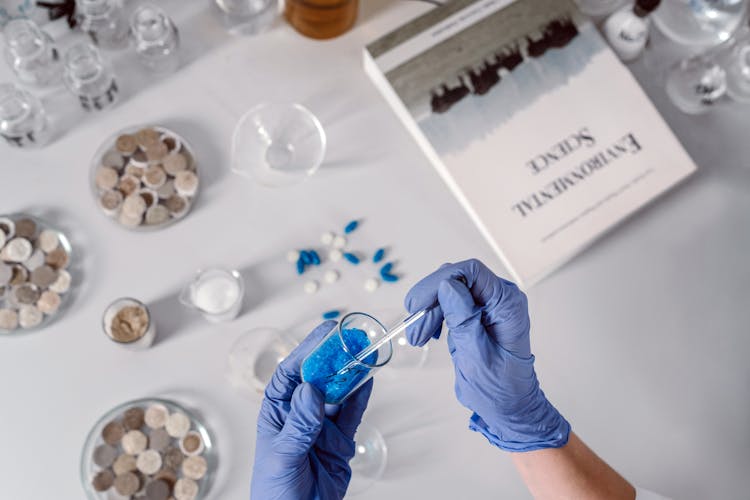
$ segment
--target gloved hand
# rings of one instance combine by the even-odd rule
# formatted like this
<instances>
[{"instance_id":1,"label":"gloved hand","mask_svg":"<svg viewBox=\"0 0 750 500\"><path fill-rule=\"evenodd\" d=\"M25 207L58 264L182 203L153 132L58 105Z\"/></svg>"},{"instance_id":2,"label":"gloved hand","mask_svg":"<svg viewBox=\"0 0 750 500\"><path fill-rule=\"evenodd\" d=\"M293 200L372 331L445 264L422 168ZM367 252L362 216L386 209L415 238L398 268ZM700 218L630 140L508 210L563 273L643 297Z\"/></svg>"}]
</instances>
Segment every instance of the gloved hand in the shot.
<instances>
[{"instance_id":1,"label":"gloved hand","mask_svg":"<svg viewBox=\"0 0 750 500\"><path fill-rule=\"evenodd\" d=\"M337 323L329 320L315 329L278 367L267 387L258 420L255 461L251 485L251 500L334 500L343 498L351 477L351 470L348 463L355 453L354 435L360 423L372 390L372 380L362 386L340 406L326 412L323 395L315 387L301 381L300 366L303 359Z\"/></svg>"},{"instance_id":2,"label":"gloved hand","mask_svg":"<svg viewBox=\"0 0 750 500\"><path fill-rule=\"evenodd\" d=\"M405 305L410 313L437 303L424 319L406 330L407 338L412 345L421 346L439 334L444 319L449 331L448 344L455 371L455 392L460 403L474 412L470 420L470 429L481 433L494 445L508 451L527 451L564 446L568 440L571 427L546 398L539 386L533 365L535 357L531 354L529 335L530 325L525 294L514 284L496 276L483 264L476 259L454 264L447 264L415 285L407 294Z\"/></svg>"}]
</instances>

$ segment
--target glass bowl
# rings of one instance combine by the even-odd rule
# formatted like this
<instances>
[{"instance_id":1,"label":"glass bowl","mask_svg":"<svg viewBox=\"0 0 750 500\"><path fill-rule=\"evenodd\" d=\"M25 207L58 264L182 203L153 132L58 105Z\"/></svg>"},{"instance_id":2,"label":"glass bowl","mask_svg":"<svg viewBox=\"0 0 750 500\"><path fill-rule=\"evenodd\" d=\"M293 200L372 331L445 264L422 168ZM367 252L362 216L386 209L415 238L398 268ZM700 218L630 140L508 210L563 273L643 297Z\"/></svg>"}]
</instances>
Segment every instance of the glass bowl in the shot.
<instances>
[{"instance_id":1,"label":"glass bowl","mask_svg":"<svg viewBox=\"0 0 750 500\"><path fill-rule=\"evenodd\" d=\"M3 267L21 266L31 279L31 270L26 266L31 266L32 259L39 259L33 255L38 251L44 252L46 262L46 253L39 247L38 237L42 231L51 231L57 235L58 245L55 250L62 249L67 256L67 262L63 268L68 273L72 262L72 247L67 237L63 232L41 219L31 215L22 213L16 213L7 215L0 215L0 226L7 218L15 223L24 219L28 219L34 222L36 226L33 244L34 250L31 258L22 263L8 262L0 259L0 277L3 273ZM16 328L8 330L0 327L0 334L14 334L34 331L44 328L63 314L67 307L74 283L73 276L65 292L59 292L60 302L55 312L43 315L41 322L33 326L24 327L19 324ZM22 306L12 297L13 285L0 283L0 310L12 309L18 313ZM13 237L7 237L4 232L0 239L9 240ZM39 287L41 292L50 288L46 287ZM0 249L5 245L0 244Z\"/></svg>"},{"instance_id":2,"label":"glass bowl","mask_svg":"<svg viewBox=\"0 0 750 500\"><path fill-rule=\"evenodd\" d=\"M232 171L243 176L254 178L260 184L271 187L280 187L295 184L311 176L318 170L325 156L326 144L326 136L322 125L314 114L302 105L294 103L263 103L246 112L235 127L232 143Z\"/></svg>"},{"instance_id":3,"label":"glass bowl","mask_svg":"<svg viewBox=\"0 0 750 500\"><path fill-rule=\"evenodd\" d=\"M200 189L200 185L194 150L184 138L168 128L152 125L136 125L119 130L102 143L93 156L90 167L90 184L95 203L104 214L125 228L138 231L160 229L168 226L186 216L194 205ZM132 202L127 201L128 195L140 194L143 203L133 197ZM155 131L150 134L144 133L141 140L135 139L143 131ZM136 144L131 141L122 137L134 137ZM149 178L146 174L157 174ZM140 144L150 144L146 148ZM155 167L160 167L163 175ZM138 215L142 208L145 212Z\"/></svg>"},{"instance_id":4,"label":"glass bowl","mask_svg":"<svg viewBox=\"0 0 750 500\"><path fill-rule=\"evenodd\" d=\"M182 412L190 419L190 431L196 431L200 436L204 445L204 450L199 454L206 459L208 467L206 474L198 481L199 489L196 498L197 500L206 498L213 478L217 461L217 455L208 430L196 415L174 401L158 398L144 398L127 402L117 406L106 413L94 424L85 441L82 452L80 464L80 474L83 488L89 500L106 500L123 498L112 487L102 492L96 492L92 486L93 478L102 468L95 464L93 460L94 449L104 443L102 436L102 431L107 424L115 420L119 420L126 410L135 407L145 409L154 404L160 404L166 407L169 413ZM141 429L144 433L148 434L149 428L144 424ZM173 438L170 445L177 447L177 440ZM176 474L178 478L184 477L180 469ZM123 448L119 443L116 447L121 454ZM143 485L137 494L141 494L144 489Z\"/></svg>"}]
</instances>

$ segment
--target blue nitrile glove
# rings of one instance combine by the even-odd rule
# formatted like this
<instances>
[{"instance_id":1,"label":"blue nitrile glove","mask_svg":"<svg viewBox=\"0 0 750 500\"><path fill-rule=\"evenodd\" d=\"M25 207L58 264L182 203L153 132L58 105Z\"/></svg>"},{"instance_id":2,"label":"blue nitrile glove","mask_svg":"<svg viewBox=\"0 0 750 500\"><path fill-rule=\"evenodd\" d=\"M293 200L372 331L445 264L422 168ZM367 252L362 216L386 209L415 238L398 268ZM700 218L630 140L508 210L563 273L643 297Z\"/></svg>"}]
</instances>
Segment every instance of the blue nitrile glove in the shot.
<instances>
[{"instance_id":1,"label":"blue nitrile glove","mask_svg":"<svg viewBox=\"0 0 750 500\"><path fill-rule=\"evenodd\" d=\"M351 477L349 461L355 454L354 434L360 423L372 390L372 380L366 383L334 411L326 412L323 395L313 386L301 381L300 366L304 358L335 325L335 321L327 321L319 326L279 365L266 389L258 421L255 461L251 485L251 500L336 500L344 497Z\"/></svg>"},{"instance_id":2,"label":"blue nitrile glove","mask_svg":"<svg viewBox=\"0 0 750 500\"><path fill-rule=\"evenodd\" d=\"M481 433L494 445L506 451L526 451L564 446L568 440L571 427L546 398L539 386L533 365L535 357L531 354L529 335L530 325L525 294L514 284L498 277L478 260L443 265L440 269L417 283L407 294L405 305L410 313L437 303L424 319L407 330L407 338L411 344L421 346L438 335L444 319L449 331L448 344L455 370L455 392L460 403L474 412L470 420L470 429Z\"/></svg>"}]
</instances>

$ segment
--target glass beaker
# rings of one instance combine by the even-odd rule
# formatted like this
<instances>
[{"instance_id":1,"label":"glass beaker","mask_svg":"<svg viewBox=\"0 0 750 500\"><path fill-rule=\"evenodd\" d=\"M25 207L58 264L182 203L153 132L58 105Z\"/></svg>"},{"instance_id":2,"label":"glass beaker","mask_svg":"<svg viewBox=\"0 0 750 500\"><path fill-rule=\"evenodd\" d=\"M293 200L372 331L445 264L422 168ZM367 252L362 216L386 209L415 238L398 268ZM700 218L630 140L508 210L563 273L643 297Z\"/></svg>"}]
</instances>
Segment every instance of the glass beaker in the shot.
<instances>
[{"instance_id":1,"label":"glass beaker","mask_svg":"<svg viewBox=\"0 0 750 500\"><path fill-rule=\"evenodd\" d=\"M366 313L352 312L343 317L301 363L301 373L303 381L310 383L323 393L327 404L339 404L358 388L373 376L375 372L390 361L393 352L392 343L389 341L373 352L360 359L366 348L386 335L387 330L378 320Z\"/></svg>"},{"instance_id":2,"label":"glass beaker","mask_svg":"<svg viewBox=\"0 0 750 500\"><path fill-rule=\"evenodd\" d=\"M227 363L227 377L232 385L245 394L262 395L278 366L294 349L299 344L296 340L276 328L268 327L260 327L252 330L242 335L232 346L229 353Z\"/></svg>"},{"instance_id":3,"label":"glass beaker","mask_svg":"<svg viewBox=\"0 0 750 500\"><path fill-rule=\"evenodd\" d=\"M106 109L115 104L119 90L113 73L109 67L105 65L98 50L89 43L79 42L68 49L65 55L65 66L64 81L69 90L78 97L81 105L87 111L98 111Z\"/></svg>"},{"instance_id":4,"label":"glass beaker","mask_svg":"<svg viewBox=\"0 0 750 500\"><path fill-rule=\"evenodd\" d=\"M387 445L381 433L375 428L362 422L355 433L355 454L350 463L352 475L348 490L346 495L356 495L365 491L382 477L387 464Z\"/></svg>"},{"instance_id":5,"label":"glass beaker","mask_svg":"<svg viewBox=\"0 0 750 500\"><path fill-rule=\"evenodd\" d=\"M689 114L698 114L703 113L714 107L725 95L727 90L726 72L713 57L707 55L684 59L674 66L667 77L666 86L666 92L674 104L682 111Z\"/></svg>"},{"instance_id":6,"label":"glass beaker","mask_svg":"<svg viewBox=\"0 0 750 500\"><path fill-rule=\"evenodd\" d=\"M0 137L4 138L7 143L14 147L25 148L37 147L44 144L48 138L48 121L41 102L34 96L28 92L12 84L2 83L0 87Z\"/></svg>"},{"instance_id":7,"label":"glass beaker","mask_svg":"<svg viewBox=\"0 0 750 500\"><path fill-rule=\"evenodd\" d=\"M321 39L333 38L346 32L355 24L359 7L359 0L286 0L284 14L288 22L300 33L310 38Z\"/></svg>"},{"instance_id":8,"label":"glass beaker","mask_svg":"<svg viewBox=\"0 0 750 500\"><path fill-rule=\"evenodd\" d=\"M326 139L324 129L315 115L303 106L295 103L264 103L248 111L239 121L234 131L232 143L232 170L236 173L253 178L263 185L274 187L290 185L301 181L314 174L320 166L325 155Z\"/></svg>"},{"instance_id":9,"label":"glass beaker","mask_svg":"<svg viewBox=\"0 0 750 500\"><path fill-rule=\"evenodd\" d=\"M124 297L116 300L109 305L105 311L102 322L103 329L108 338L114 342L130 349L137 350L145 349L151 346L156 336L156 328L151 314L146 305L136 299Z\"/></svg>"},{"instance_id":10,"label":"glass beaker","mask_svg":"<svg viewBox=\"0 0 750 500\"><path fill-rule=\"evenodd\" d=\"M229 321L236 318L240 311L242 305L244 293L244 282L240 273L235 270L226 270L218 268L203 270L199 270L193 280L184 287L179 298L180 302L186 306L198 310L208 321L215 322Z\"/></svg>"},{"instance_id":11,"label":"glass beaker","mask_svg":"<svg viewBox=\"0 0 750 500\"><path fill-rule=\"evenodd\" d=\"M654 13L652 17L659 30L666 36L677 43L686 46L708 48L718 45L730 39L733 34L741 25L746 18L748 0L663 0L660 6Z\"/></svg>"},{"instance_id":12,"label":"glass beaker","mask_svg":"<svg viewBox=\"0 0 750 500\"><path fill-rule=\"evenodd\" d=\"M215 7L218 11L222 21L228 32L235 35L246 34L254 34L260 32L270 21L271 16L276 16L275 6L276 2L272 0L214 0Z\"/></svg>"},{"instance_id":13,"label":"glass beaker","mask_svg":"<svg viewBox=\"0 0 750 500\"><path fill-rule=\"evenodd\" d=\"M88 33L94 43L103 49L121 49L126 47L128 43L129 26L121 4L119 0L76 0L76 11L80 18L80 26L83 32Z\"/></svg>"},{"instance_id":14,"label":"glass beaker","mask_svg":"<svg viewBox=\"0 0 750 500\"><path fill-rule=\"evenodd\" d=\"M722 55L722 65L726 69L727 77L727 94L737 102L746 103L750 102L750 34L746 29L742 36L738 37L735 43L726 53Z\"/></svg>"},{"instance_id":15,"label":"glass beaker","mask_svg":"<svg viewBox=\"0 0 750 500\"><path fill-rule=\"evenodd\" d=\"M143 4L136 9L131 20L131 32L134 40L136 53L140 62L151 71L158 73L168 73L176 70L179 65L179 38L178 31L173 22L160 7L150 4Z\"/></svg>"},{"instance_id":16,"label":"glass beaker","mask_svg":"<svg viewBox=\"0 0 750 500\"><path fill-rule=\"evenodd\" d=\"M5 54L7 61L21 82L26 84L42 86L53 84L59 81L62 67L59 54L55 43L49 34L39 28L33 21L26 19L17 19L9 22L3 32L6 41Z\"/></svg>"}]
</instances>

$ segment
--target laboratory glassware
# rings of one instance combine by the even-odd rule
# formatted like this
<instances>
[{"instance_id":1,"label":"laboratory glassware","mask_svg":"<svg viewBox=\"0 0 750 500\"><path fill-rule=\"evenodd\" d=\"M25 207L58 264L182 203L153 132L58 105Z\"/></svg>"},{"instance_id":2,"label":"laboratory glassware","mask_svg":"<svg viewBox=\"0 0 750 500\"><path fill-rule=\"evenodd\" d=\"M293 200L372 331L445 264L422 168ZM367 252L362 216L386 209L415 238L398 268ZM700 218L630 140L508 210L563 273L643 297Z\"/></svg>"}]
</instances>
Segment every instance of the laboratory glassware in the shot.
<instances>
[{"instance_id":1,"label":"laboratory glassware","mask_svg":"<svg viewBox=\"0 0 750 500\"><path fill-rule=\"evenodd\" d=\"M178 300L184 305L200 312L206 320L216 323L228 321L236 318L241 309L243 301L245 288L244 281L239 271L214 268L213 269L199 270L193 279L183 289ZM236 287L236 296L227 295L230 291L227 285ZM223 290L216 285L224 285ZM207 302L214 301L213 305Z\"/></svg>"},{"instance_id":2,"label":"laboratory glassware","mask_svg":"<svg viewBox=\"0 0 750 500\"><path fill-rule=\"evenodd\" d=\"M720 44L730 39L735 31L740 27L747 18L748 0L663 0L662 4L653 15L654 23L665 36L679 44L696 48L709 48Z\"/></svg>"},{"instance_id":3,"label":"laboratory glassware","mask_svg":"<svg viewBox=\"0 0 750 500\"><path fill-rule=\"evenodd\" d=\"M247 394L262 395L278 366L294 349L298 344L298 342L278 329L269 327L261 327L249 331L242 335L230 348L227 361L227 377L230 383L241 392Z\"/></svg>"},{"instance_id":4,"label":"laboratory glassware","mask_svg":"<svg viewBox=\"0 0 750 500\"><path fill-rule=\"evenodd\" d=\"M1 83L0 88L0 134L9 145L21 148L31 148L43 145L48 139L48 121L41 102L34 96L28 92L10 83Z\"/></svg>"},{"instance_id":5,"label":"laboratory glassware","mask_svg":"<svg viewBox=\"0 0 750 500\"><path fill-rule=\"evenodd\" d=\"M318 39L326 39L338 36L349 30L355 23L359 8L359 0L286 0L284 14L288 22L299 32L308 37Z\"/></svg>"},{"instance_id":6,"label":"laboratory glassware","mask_svg":"<svg viewBox=\"0 0 750 500\"><path fill-rule=\"evenodd\" d=\"M723 66L726 72L727 95L736 101L743 103L750 103L750 30L745 29L737 38L735 41L720 57Z\"/></svg>"},{"instance_id":7,"label":"laboratory glassware","mask_svg":"<svg viewBox=\"0 0 750 500\"><path fill-rule=\"evenodd\" d=\"M68 49L64 57L65 64L64 81L69 90L77 97L84 110L89 111L100 111L113 106L116 102L119 89L112 70L104 62L98 49L86 42L79 42Z\"/></svg>"},{"instance_id":8,"label":"laboratory glassware","mask_svg":"<svg viewBox=\"0 0 750 500\"><path fill-rule=\"evenodd\" d=\"M667 76L666 91L672 102L682 111L689 114L698 114L703 113L711 109L725 96L727 89L727 76L725 70L712 55L705 54L684 59L675 64Z\"/></svg>"},{"instance_id":9,"label":"laboratory glassware","mask_svg":"<svg viewBox=\"0 0 750 500\"><path fill-rule=\"evenodd\" d=\"M275 14L275 8L276 2L272 0L214 0L215 7L218 11L224 25L229 32L233 34L250 34L258 32L268 21L268 17Z\"/></svg>"},{"instance_id":10,"label":"laboratory glassware","mask_svg":"<svg viewBox=\"0 0 750 500\"><path fill-rule=\"evenodd\" d=\"M363 422L358 428L354 438L355 444L355 454L349 463L353 474L346 494L356 495L366 490L383 476L387 463L388 451L386 442L381 433L374 427Z\"/></svg>"},{"instance_id":11,"label":"laboratory glassware","mask_svg":"<svg viewBox=\"0 0 750 500\"><path fill-rule=\"evenodd\" d=\"M393 355L391 360L388 365L390 374L397 378L402 370L413 370L422 368L425 364L429 356L430 344L428 343L423 346L413 346L408 342L404 330L392 339ZM397 324L402 320L403 314L403 310L399 308L385 308L369 311L373 316L378 318L386 325L393 324Z\"/></svg>"},{"instance_id":12,"label":"laboratory glassware","mask_svg":"<svg viewBox=\"0 0 750 500\"><path fill-rule=\"evenodd\" d=\"M95 44L105 50L122 49L126 47L128 43L129 27L120 0L76 0L76 11L79 17L81 30L88 34Z\"/></svg>"},{"instance_id":13,"label":"laboratory glassware","mask_svg":"<svg viewBox=\"0 0 750 500\"><path fill-rule=\"evenodd\" d=\"M313 113L303 106L295 103L265 103L251 109L241 117L234 131L232 142L232 170L236 173L253 178L260 184L272 187L286 186L302 181L315 173L323 162L326 146L326 137L323 127Z\"/></svg>"},{"instance_id":14,"label":"laboratory glassware","mask_svg":"<svg viewBox=\"0 0 750 500\"><path fill-rule=\"evenodd\" d=\"M648 39L651 23L649 15L659 6L661 0L636 0L635 6L623 8L610 16L603 25L604 35L619 58L624 61L632 61L641 55L646 45Z\"/></svg>"},{"instance_id":15,"label":"laboratory glassware","mask_svg":"<svg viewBox=\"0 0 750 500\"><path fill-rule=\"evenodd\" d=\"M57 47L51 36L39 28L37 24L27 19L17 19L9 22L3 32L5 40L5 56L8 63L22 83L31 85L46 86L57 83L61 75L62 67Z\"/></svg>"},{"instance_id":16,"label":"laboratory glassware","mask_svg":"<svg viewBox=\"0 0 750 500\"><path fill-rule=\"evenodd\" d=\"M141 350L149 348L154 342L156 335L156 326L151 312L146 305L136 299L123 297L112 302L105 310L102 320L102 327L105 334L110 340L131 350ZM112 331L112 324L113 320L120 310L127 307L134 307L141 308L146 311L147 317L147 325L144 333L140 336L129 341L122 341L114 338Z\"/></svg>"},{"instance_id":17,"label":"laboratory glassware","mask_svg":"<svg viewBox=\"0 0 750 500\"><path fill-rule=\"evenodd\" d=\"M370 379L378 370L389 362L392 356L393 350L388 331L379 321L369 314L358 312L354 312L346 315L326 334L320 342L307 356L301 364L301 374L304 381L312 384L324 394L325 402L329 404L340 404L359 387Z\"/></svg>"},{"instance_id":18,"label":"laboratory glassware","mask_svg":"<svg viewBox=\"0 0 750 500\"><path fill-rule=\"evenodd\" d=\"M137 8L131 19L131 32L135 47L136 53L140 62L151 71L157 73L171 73L179 67L179 49L180 43L178 31L173 22L162 9L152 4L143 4Z\"/></svg>"}]
</instances>

